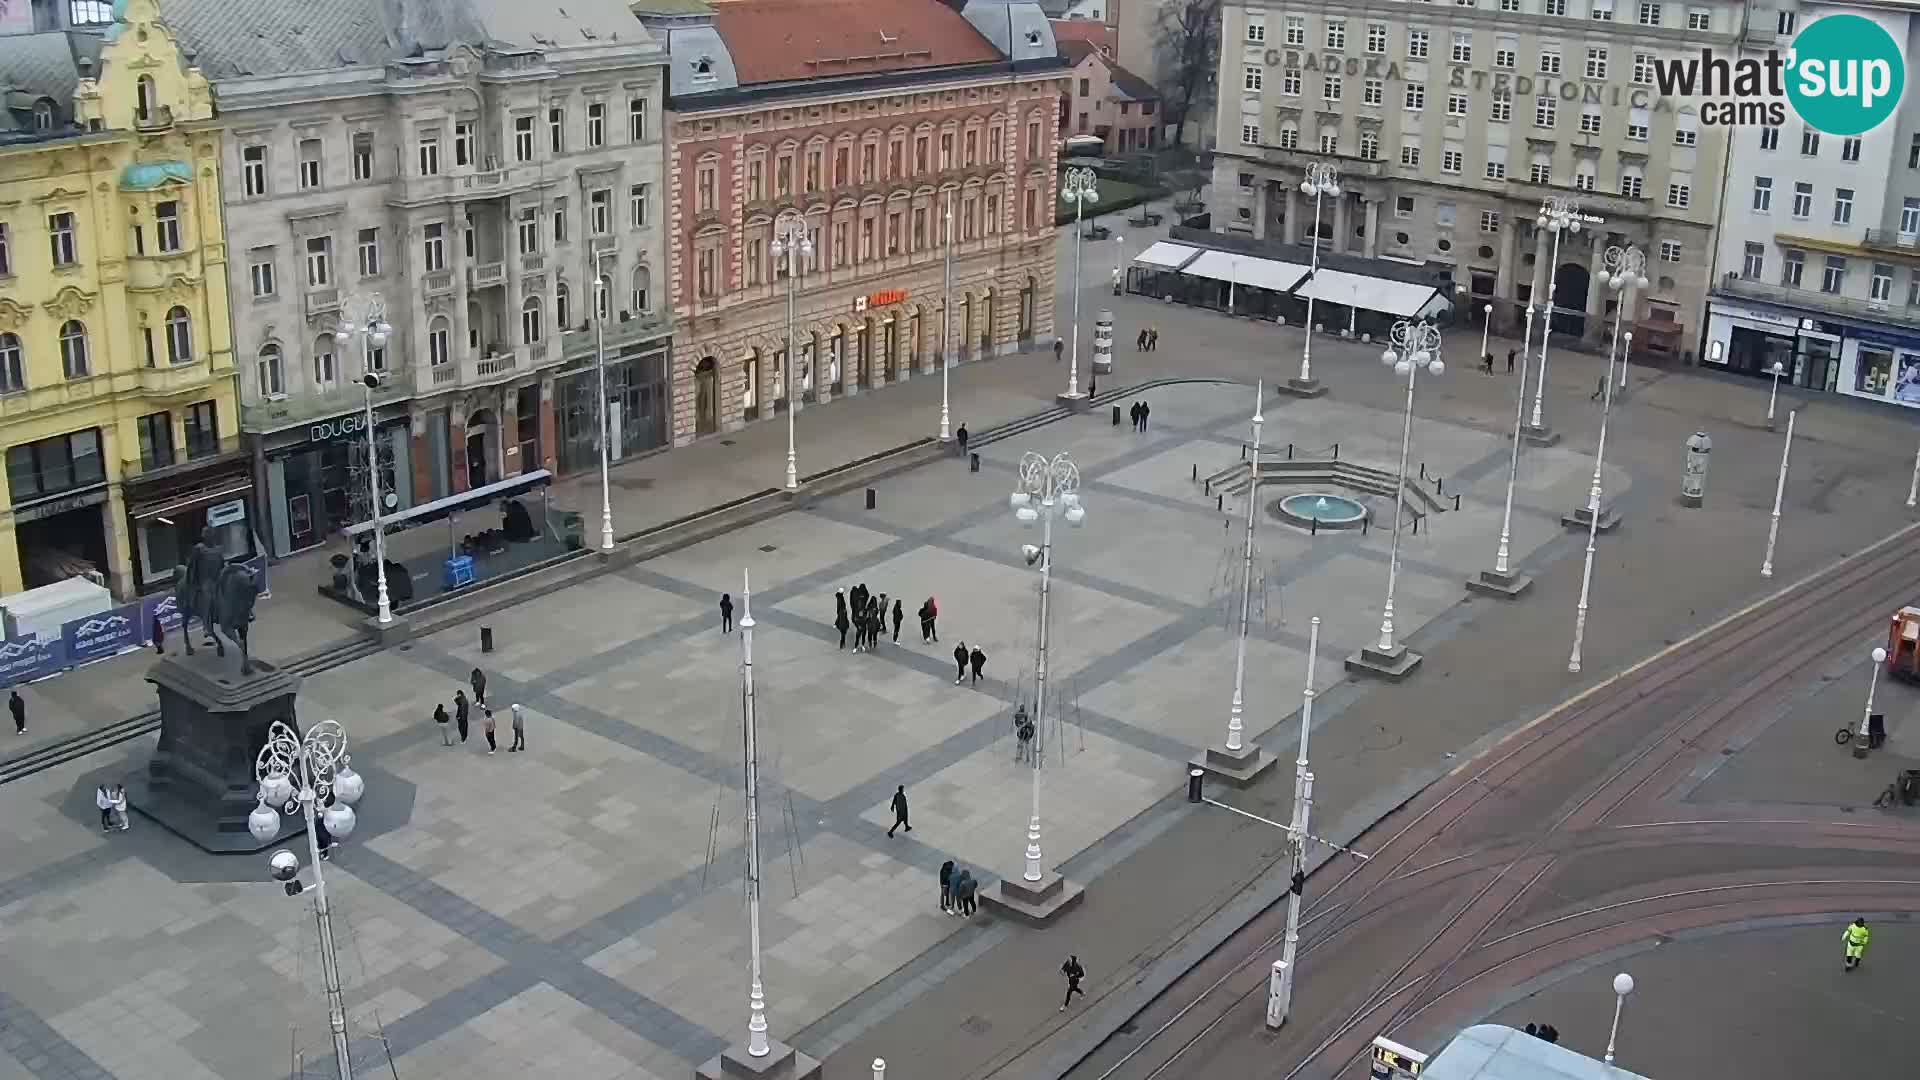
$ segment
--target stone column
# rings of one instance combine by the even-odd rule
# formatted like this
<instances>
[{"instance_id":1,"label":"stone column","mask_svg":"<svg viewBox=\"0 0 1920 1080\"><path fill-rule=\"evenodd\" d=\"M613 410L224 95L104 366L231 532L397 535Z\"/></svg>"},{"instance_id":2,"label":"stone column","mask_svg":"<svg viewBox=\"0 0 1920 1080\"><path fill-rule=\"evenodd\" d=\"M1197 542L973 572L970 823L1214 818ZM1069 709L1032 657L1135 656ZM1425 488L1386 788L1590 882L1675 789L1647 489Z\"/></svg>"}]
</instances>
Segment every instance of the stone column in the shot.
<instances>
[{"instance_id":1,"label":"stone column","mask_svg":"<svg viewBox=\"0 0 1920 1080\"><path fill-rule=\"evenodd\" d=\"M1256 239L1263 239L1266 235L1267 212L1268 204L1268 185L1263 181L1256 184L1254 188L1255 196L1253 212L1253 234Z\"/></svg>"},{"instance_id":2,"label":"stone column","mask_svg":"<svg viewBox=\"0 0 1920 1080\"><path fill-rule=\"evenodd\" d=\"M1591 342L1605 342L1604 326L1608 321L1605 316L1605 302L1612 293L1606 286L1604 265L1605 235L1592 236L1590 263L1590 276L1586 307L1587 317L1585 339Z\"/></svg>"},{"instance_id":3,"label":"stone column","mask_svg":"<svg viewBox=\"0 0 1920 1080\"><path fill-rule=\"evenodd\" d=\"M467 355L470 334L475 328L471 326L468 307L471 296L467 283L468 264L464 244L464 224L458 203L448 206L450 215L443 229L443 250L446 254L445 265L449 268L453 287L449 295L452 307L448 362L458 365L461 358ZM424 223L416 222L413 232L415 253L409 257L423 260Z\"/></svg>"},{"instance_id":4,"label":"stone column","mask_svg":"<svg viewBox=\"0 0 1920 1080\"><path fill-rule=\"evenodd\" d=\"M1380 221L1380 199L1363 200L1366 234L1364 240L1364 256L1370 259L1378 257Z\"/></svg>"},{"instance_id":5,"label":"stone column","mask_svg":"<svg viewBox=\"0 0 1920 1080\"><path fill-rule=\"evenodd\" d=\"M1351 230L1349 218L1349 208L1350 200L1345 192L1333 200L1333 250L1338 253L1347 254L1351 252Z\"/></svg>"},{"instance_id":6,"label":"stone column","mask_svg":"<svg viewBox=\"0 0 1920 1080\"><path fill-rule=\"evenodd\" d=\"M1537 228L1535 232L1535 261L1532 279L1532 303L1543 311L1549 298L1545 286L1550 270L1549 263L1551 248L1549 231L1543 228Z\"/></svg>"},{"instance_id":7,"label":"stone column","mask_svg":"<svg viewBox=\"0 0 1920 1080\"><path fill-rule=\"evenodd\" d=\"M1514 285L1514 262L1517 257L1517 244L1518 222L1513 215L1504 211L1498 248L1499 254L1495 289L1496 301L1496 317L1505 316L1509 320L1500 325L1513 325L1512 320L1524 321L1523 309L1508 304L1515 298Z\"/></svg>"},{"instance_id":8,"label":"stone column","mask_svg":"<svg viewBox=\"0 0 1920 1080\"><path fill-rule=\"evenodd\" d=\"M1284 242L1290 245L1300 243L1300 216L1299 212L1300 194L1296 185L1289 180L1281 180L1285 193L1285 219L1283 224Z\"/></svg>"}]
</instances>

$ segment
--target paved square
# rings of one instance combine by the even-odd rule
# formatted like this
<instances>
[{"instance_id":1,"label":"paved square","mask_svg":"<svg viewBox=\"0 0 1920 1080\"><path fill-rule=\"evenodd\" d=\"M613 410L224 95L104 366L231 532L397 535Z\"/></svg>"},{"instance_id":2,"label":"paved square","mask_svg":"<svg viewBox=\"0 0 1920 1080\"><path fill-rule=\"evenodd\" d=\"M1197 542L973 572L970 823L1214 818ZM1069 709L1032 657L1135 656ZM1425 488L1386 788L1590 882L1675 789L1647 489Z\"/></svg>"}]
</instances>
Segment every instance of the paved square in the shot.
<instances>
[{"instance_id":1,"label":"paved square","mask_svg":"<svg viewBox=\"0 0 1920 1080\"><path fill-rule=\"evenodd\" d=\"M413 789L327 867L359 1047L383 1030L405 1077L677 1077L745 1032L747 951L742 889L740 637L719 631L716 601L753 570L766 979L774 1034L799 1031L964 929L936 910L938 864L951 857L989 877L1019 871L1033 774L1014 758L1010 711L1032 693L1037 577L1019 553L1040 531L1015 522L1005 500L1022 450L1072 451L1083 472L1086 528L1056 527L1042 846L1049 866L1102 850L1112 832L1176 788L1185 757L1224 735L1232 673L1242 516L1192 481L1238 462L1250 404L1247 388L1194 383L1151 391L1152 432L1113 427L1105 413L1073 418L983 448L980 473L948 460L875 482L876 511L855 491L492 614L497 651L481 655L475 625L448 630L306 680L300 714L342 721L369 778ZM0 798L0 1018L26 1035L0 1053L0 1079L49 1073L47 1062L89 1059L115 1077L254 1079L287 1073L290 1040L318 1072L331 1055L307 902L284 898L255 859L196 861L157 827L103 839L90 824L90 760L7 785ZM1325 618L1317 682L1323 691L1343 677L1339 659L1377 634L1390 530L1310 536L1264 516L1258 548L1266 595L1248 645L1248 727L1254 734L1291 715L1299 700L1309 616ZM1461 599L1464 579L1492 557L1507 444L1489 431L1419 421L1417 461L1459 480L1464 504L1404 538L1395 627L1405 636ZM1337 402L1274 400L1266 407L1268 445L1341 446L1341 459L1390 470L1397 456L1398 418ZM1527 451L1513 553L1519 560L1559 533L1554 519L1586 489L1581 459L1563 450ZM513 754L505 709L491 756L479 731L450 749L429 719L477 663L489 672L491 700L525 706L529 752ZM837 648L832 590L861 582L903 600L902 639L867 655ZM951 650L962 639L990 655L981 685L954 686ZM914 613L929 594L940 599L940 643L922 643ZM915 830L887 838L894 786L907 787Z\"/></svg>"}]
</instances>

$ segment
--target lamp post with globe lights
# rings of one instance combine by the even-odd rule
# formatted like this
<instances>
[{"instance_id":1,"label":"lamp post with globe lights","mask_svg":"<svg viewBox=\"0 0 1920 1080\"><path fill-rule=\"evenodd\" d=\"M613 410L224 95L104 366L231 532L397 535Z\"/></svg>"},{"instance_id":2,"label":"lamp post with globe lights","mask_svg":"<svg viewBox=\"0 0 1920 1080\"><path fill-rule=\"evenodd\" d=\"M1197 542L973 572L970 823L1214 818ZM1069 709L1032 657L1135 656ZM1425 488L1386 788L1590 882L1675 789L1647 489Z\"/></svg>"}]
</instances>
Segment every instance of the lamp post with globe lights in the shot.
<instances>
[{"instance_id":1,"label":"lamp post with globe lights","mask_svg":"<svg viewBox=\"0 0 1920 1080\"><path fill-rule=\"evenodd\" d=\"M1543 401L1548 369L1548 345L1557 308L1555 270L1558 265L1558 254L1562 235L1569 233L1579 233L1585 220L1577 200L1556 195L1543 205L1536 219L1536 227L1550 232L1553 238L1552 253L1545 274L1547 298L1545 306L1538 379L1528 427L1529 437L1541 442L1552 442L1551 432L1543 423Z\"/></svg>"},{"instance_id":2,"label":"lamp post with globe lights","mask_svg":"<svg viewBox=\"0 0 1920 1080\"><path fill-rule=\"evenodd\" d=\"M1509 599L1516 598L1531 586L1531 578L1513 571L1511 556L1511 522L1526 401L1526 388L1529 365L1526 344L1530 343L1534 309L1530 303L1525 310L1525 339L1521 353L1520 379L1516 394L1509 473L1505 494L1502 522L1493 570L1481 572L1467 583L1471 591Z\"/></svg>"},{"instance_id":3,"label":"lamp post with globe lights","mask_svg":"<svg viewBox=\"0 0 1920 1080\"><path fill-rule=\"evenodd\" d=\"M1307 164L1301 187L1302 192L1313 197L1315 209L1311 249L1309 279L1317 284L1317 273L1321 243L1320 234L1323 199L1327 197L1339 198L1342 194L1335 164L1327 161L1317 161ZM1305 334L1300 375L1288 383L1289 389L1298 394L1311 395L1319 392L1320 387L1311 370L1311 349L1314 332L1314 293L1309 291L1305 321Z\"/></svg>"},{"instance_id":4,"label":"lamp post with globe lights","mask_svg":"<svg viewBox=\"0 0 1920 1080\"><path fill-rule=\"evenodd\" d=\"M1019 462L1017 487L1008 498L1017 520L1024 524L1042 523L1041 545L1023 545L1023 555L1029 565L1037 565L1039 576L1033 724L1044 732L1047 705L1051 567L1053 524L1057 516L1076 528L1084 524L1086 512L1079 495L1080 471L1065 451L1051 457L1029 450ZM1040 839L1041 754L1037 745L1031 758L1031 810L1026 837L1024 871L1018 884L1003 878L1002 899L1018 899L1024 905L1033 906L1059 889L1060 882L1046 882Z\"/></svg>"},{"instance_id":5,"label":"lamp post with globe lights","mask_svg":"<svg viewBox=\"0 0 1920 1080\"><path fill-rule=\"evenodd\" d=\"M1390 347L1382 353L1382 362L1406 379L1406 401L1398 472L1393 506L1393 525L1386 598L1377 648L1365 649L1347 661L1347 667L1397 678L1410 672L1422 659L1396 641L1393 621L1399 550L1401 539L1415 389L1418 374L1423 368L1436 377L1444 373L1441 332L1430 323L1403 320L1394 324L1389 333Z\"/></svg>"},{"instance_id":6,"label":"lamp post with globe lights","mask_svg":"<svg viewBox=\"0 0 1920 1080\"><path fill-rule=\"evenodd\" d=\"M1062 201L1071 203L1075 209L1075 231L1072 318L1073 323L1070 351L1069 383L1062 399L1071 402L1078 402L1082 396L1078 389L1077 374L1082 255L1084 232L1082 225L1085 206L1098 200L1097 175L1091 167L1074 167L1067 170L1062 176L1059 197Z\"/></svg>"},{"instance_id":7,"label":"lamp post with globe lights","mask_svg":"<svg viewBox=\"0 0 1920 1080\"><path fill-rule=\"evenodd\" d=\"M366 431L374 557L376 570L378 623L383 626L394 622L385 567L379 460L372 399L373 391L385 384L385 373L375 369L372 363L373 352L384 348L392 330L384 317L385 310L383 298L376 293L350 295L342 304L343 317L333 333L334 341L344 349L358 334L362 347L364 402L364 427Z\"/></svg>"},{"instance_id":8,"label":"lamp post with globe lights","mask_svg":"<svg viewBox=\"0 0 1920 1080\"><path fill-rule=\"evenodd\" d=\"M1769 578L1773 577L1773 563L1782 508L1785 484L1787 480L1795 419L1798 411L1790 411L1779 470L1777 475L1776 492L1770 518L1768 537L1761 571L1762 577Z\"/></svg>"},{"instance_id":9,"label":"lamp post with globe lights","mask_svg":"<svg viewBox=\"0 0 1920 1080\"><path fill-rule=\"evenodd\" d=\"M1870 732L1878 674L1887 659L1887 651L1881 647L1874 647L1870 653L1871 662L1869 688L1858 731L1852 742L1852 753L1855 758L1866 758L1871 750L1870 739Z\"/></svg>"},{"instance_id":10,"label":"lamp post with globe lights","mask_svg":"<svg viewBox=\"0 0 1920 1080\"><path fill-rule=\"evenodd\" d=\"M352 806L365 792L364 780L350 768L345 730L335 721L325 719L311 726L303 736L285 721L273 721L255 765L258 804L248 817L249 832L264 845L280 834L283 814L301 814L307 835L322 967L339 1079L352 1080L352 1069L344 1006L322 863L329 855L319 844L316 818L334 839L350 837L357 822ZM284 848L269 858L273 876L284 883L288 896L298 896L309 890L298 882L299 859Z\"/></svg>"},{"instance_id":11,"label":"lamp post with globe lights","mask_svg":"<svg viewBox=\"0 0 1920 1080\"><path fill-rule=\"evenodd\" d=\"M604 273L597 273L593 280L596 316L594 320L596 364L598 370L600 467L602 494L602 528L601 545L602 551L611 552L614 545L610 498L610 420L606 382L604 335L605 318L599 315L609 309L608 291L610 283Z\"/></svg>"},{"instance_id":12,"label":"lamp post with globe lights","mask_svg":"<svg viewBox=\"0 0 1920 1080\"><path fill-rule=\"evenodd\" d=\"M1247 645L1250 627L1252 582L1260 473L1259 460L1263 419L1264 381L1256 384L1255 408L1251 421L1252 435L1247 485L1242 580L1233 690L1224 748L1212 747L1195 759L1193 764L1208 768L1241 787L1250 783L1276 761L1275 757L1244 741L1244 681Z\"/></svg>"},{"instance_id":13,"label":"lamp post with globe lights","mask_svg":"<svg viewBox=\"0 0 1920 1080\"><path fill-rule=\"evenodd\" d=\"M793 374L797 364L795 348L795 313L797 282L800 274L800 259L812 257L814 249L804 218L793 213L775 224L773 239L768 250L774 259L786 258L788 277L787 302L786 389L788 423L787 427L788 441L785 477L785 488L790 491L798 489L795 440L795 399Z\"/></svg>"},{"instance_id":14,"label":"lamp post with globe lights","mask_svg":"<svg viewBox=\"0 0 1920 1080\"><path fill-rule=\"evenodd\" d=\"M951 337L951 328L954 201L955 191L949 191L943 226L943 265L942 342L939 351L941 366L941 407L938 438L942 443L951 442L949 398L949 372L952 365L954 347Z\"/></svg>"},{"instance_id":15,"label":"lamp post with globe lights","mask_svg":"<svg viewBox=\"0 0 1920 1080\"><path fill-rule=\"evenodd\" d=\"M1615 1048L1620 1019L1626 997L1634 990L1635 982L1631 975L1623 972L1616 975L1611 984L1616 997L1616 1004L1608 1041L1603 1060L1605 1064L1612 1065L1615 1058Z\"/></svg>"},{"instance_id":16,"label":"lamp post with globe lights","mask_svg":"<svg viewBox=\"0 0 1920 1080\"><path fill-rule=\"evenodd\" d=\"M1781 376L1785 373L1785 369L1780 361L1775 360L1767 370L1771 378L1771 384L1766 421L1767 430L1773 430L1775 426L1775 416L1778 387Z\"/></svg>"},{"instance_id":17,"label":"lamp post with globe lights","mask_svg":"<svg viewBox=\"0 0 1920 1080\"><path fill-rule=\"evenodd\" d=\"M1568 670L1576 673L1581 670L1584 635L1589 607L1591 579L1598 533L1616 523L1617 515L1603 505L1602 471L1611 407L1614 396L1613 365L1621 343L1621 323L1633 292L1646 286L1644 253L1633 247L1609 247L1603 254L1603 266L1610 272L1606 281L1607 287L1622 297L1616 305L1614 331L1608 355L1608 365L1602 381L1603 410L1588 501L1584 513L1588 534L1580 595L1576 612L1576 623ZM1580 524L1581 513L1577 511L1567 519ZM1625 334L1626 348L1631 351L1632 333Z\"/></svg>"}]
</instances>

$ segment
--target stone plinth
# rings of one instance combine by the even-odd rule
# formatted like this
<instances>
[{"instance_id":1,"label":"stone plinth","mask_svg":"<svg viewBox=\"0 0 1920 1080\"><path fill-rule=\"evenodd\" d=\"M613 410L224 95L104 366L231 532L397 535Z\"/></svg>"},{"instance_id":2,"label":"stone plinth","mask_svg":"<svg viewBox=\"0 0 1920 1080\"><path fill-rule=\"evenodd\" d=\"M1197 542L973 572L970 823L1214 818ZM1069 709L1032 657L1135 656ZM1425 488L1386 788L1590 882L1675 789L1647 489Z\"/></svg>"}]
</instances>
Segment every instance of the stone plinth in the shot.
<instances>
[{"instance_id":1,"label":"stone plinth","mask_svg":"<svg viewBox=\"0 0 1920 1080\"><path fill-rule=\"evenodd\" d=\"M821 1063L778 1041L769 1039L769 1053L764 1057L756 1058L749 1055L744 1045L731 1047L696 1069L695 1074L698 1080L808 1080L816 1080L821 1074Z\"/></svg>"},{"instance_id":2,"label":"stone plinth","mask_svg":"<svg viewBox=\"0 0 1920 1080\"><path fill-rule=\"evenodd\" d=\"M1019 877L1003 878L997 888L981 893L979 898L990 910L1032 926L1044 926L1079 903L1084 898L1084 886L1068 881L1055 872L1047 872L1039 882L1028 882Z\"/></svg>"},{"instance_id":3,"label":"stone plinth","mask_svg":"<svg viewBox=\"0 0 1920 1080\"><path fill-rule=\"evenodd\" d=\"M1532 577L1516 572L1501 573L1493 570L1483 570L1475 577L1468 579L1466 583L1468 590L1478 594L1507 599L1516 599L1532 585Z\"/></svg>"},{"instance_id":4,"label":"stone plinth","mask_svg":"<svg viewBox=\"0 0 1920 1080\"><path fill-rule=\"evenodd\" d=\"M1243 788L1249 785L1276 762L1275 756L1250 743L1235 751L1223 747L1212 747L1191 759L1189 763L1227 781L1236 788Z\"/></svg>"},{"instance_id":5,"label":"stone plinth","mask_svg":"<svg viewBox=\"0 0 1920 1080\"><path fill-rule=\"evenodd\" d=\"M1583 505L1572 512L1561 516L1562 527L1579 530L1586 530L1593 526L1593 515L1588 506ZM1597 532L1602 533L1608 532L1619 524L1621 516L1610 503L1603 502L1598 515Z\"/></svg>"},{"instance_id":6,"label":"stone plinth","mask_svg":"<svg viewBox=\"0 0 1920 1080\"><path fill-rule=\"evenodd\" d=\"M126 778L131 808L206 851L218 854L255 852L282 843L301 830L296 820L288 819L291 831L263 845L248 832L247 817L257 803L255 764L271 723L278 720L298 730L294 711L300 678L258 658L252 675L242 676L236 649L223 658L205 647L192 656L170 655L153 664L146 679L157 687L162 722L158 745L144 767Z\"/></svg>"},{"instance_id":7,"label":"stone plinth","mask_svg":"<svg viewBox=\"0 0 1920 1080\"><path fill-rule=\"evenodd\" d=\"M1326 387L1317 378L1311 379L1301 379L1296 377L1289 379L1278 387L1281 392L1298 397L1310 398L1320 396L1326 392Z\"/></svg>"},{"instance_id":8,"label":"stone plinth","mask_svg":"<svg viewBox=\"0 0 1920 1080\"><path fill-rule=\"evenodd\" d=\"M1562 436L1547 425L1536 426L1529 423L1521 427L1522 438L1530 445L1541 447L1550 447L1557 444Z\"/></svg>"},{"instance_id":9,"label":"stone plinth","mask_svg":"<svg viewBox=\"0 0 1920 1080\"><path fill-rule=\"evenodd\" d=\"M1397 645L1390 653L1368 647L1345 659L1345 668L1350 672L1375 676L1395 681L1405 678L1423 661L1423 656L1408 649L1403 645Z\"/></svg>"},{"instance_id":10,"label":"stone plinth","mask_svg":"<svg viewBox=\"0 0 1920 1080\"><path fill-rule=\"evenodd\" d=\"M1064 393L1056 394L1056 406L1067 409L1075 413L1084 413L1090 410L1092 404L1090 396L1084 392L1070 394Z\"/></svg>"}]
</instances>

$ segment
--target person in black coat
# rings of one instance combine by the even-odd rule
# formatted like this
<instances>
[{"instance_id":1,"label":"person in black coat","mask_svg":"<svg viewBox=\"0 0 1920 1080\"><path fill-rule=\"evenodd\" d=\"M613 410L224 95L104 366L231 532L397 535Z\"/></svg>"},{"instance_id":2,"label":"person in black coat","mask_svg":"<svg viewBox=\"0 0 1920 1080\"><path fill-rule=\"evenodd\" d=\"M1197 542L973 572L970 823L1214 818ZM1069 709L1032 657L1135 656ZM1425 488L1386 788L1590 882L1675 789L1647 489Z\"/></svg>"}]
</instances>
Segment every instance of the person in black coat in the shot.
<instances>
[{"instance_id":1,"label":"person in black coat","mask_svg":"<svg viewBox=\"0 0 1920 1080\"><path fill-rule=\"evenodd\" d=\"M471 672L469 681L474 693L474 703L485 706L485 693L487 682L485 675L480 668L476 667Z\"/></svg>"},{"instance_id":2,"label":"person in black coat","mask_svg":"<svg viewBox=\"0 0 1920 1080\"><path fill-rule=\"evenodd\" d=\"M839 636L838 641L838 647L843 651L846 647L846 636L851 624L846 609L842 608L837 612L834 624Z\"/></svg>"},{"instance_id":3,"label":"person in black coat","mask_svg":"<svg viewBox=\"0 0 1920 1080\"><path fill-rule=\"evenodd\" d=\"M955 874L955 865L953 860L947 860L941 866L939 872L940 896L940 910L944 913L950 913L953 906L953 898L952 887Z\"/></svg>"},{"instance_id":4,"label":"person in black coat","mask_svg":"<svg viewBox=\"0 0 1920 1080\"><path fill-rule=\"evenodd\" d=\"M982 675L983 667L987 658L985 653L975 646L969 654L969 661L971 666L973 685L977 685Z\"/></svg>"},{"instance_id":5,"label":"person in black coat","mask_svg":"<svg viewBox=\"0 0 1920 1080\"><path fill-rule=\"evenodd\" d=\"M437 703L433 714L433 718L443 737L443 745L448 746L454 745L448 723L449 719L444 703Z\"/></svg>"},{"instance_id":6,"label":"person in black coat","mask_svg":"<svg viewBox=\"0 0 1920 1080\"><path fill-rule=\"evenodd\" d=\"M953 654L957 667L955 685L959 685L965 679L970 654L967 646L963 640L956 647Z\"/></svg>"},{"instance_id":7,"label":"person in black coat","mask_svg":"<svg viewBox=\"0 0 1920 1080\"><path fill-rule=\"evenodd\" d=\"M967 454L968 446L970 435L966 426L963 422L954 434L959 447L960 452L963 457Z\"/></svg>"},{"instance_id":8,"label":"person in black coat","mask_svg":"<svg viewBox=\"0 0 1920 1080\"><path fill-rule=\"evenodd\" d=\"M27 729L26 718L26 707L23 699L16 689L10 693L9 704L9 709L16 726L16 735L24 735Z\"/></svg>"},{"instance_id":9,"label":"person in black coat","mask_svg":"<svg viewBox=\"0 0 1920 1080\"><path fill-rule=\"evenodd\" d=\"M719 608L721 616L723 634L730 632L733 626L733 614L734 606L729 593L723 593L719 603Z\"/></svg>"},{"instance_id":10,"label":"person in black coat","mask_svg":"<svg viewBox=\"0 0 1920 1080\"><path fill-rule=\"evenodd\" d=\"M455 723L461 743L467 742L469 732L470 704L463 691L457 690L454 701L455 707Z\"/></svg>"},{"instance_id":11,"label":"person in black coat","mask_svg":"<svg viewBox=\"0 0 1920 1080\"><path fill-rule=\"evenodd\" d=\"M889 838L893 837L896 829L903 828L908 832L913 831L909 818L908 800L904 792L904 785L900 785L892 797L890 806L895 816L895 821L886 834Z\"/></svg>"},{"instance_id":12,"label":"person in black coat","mask_svg":"<svg viewBox=\"0 0 1920 1080\"><path fill-rule=\"evenodd\" d=\"M893 603L892 612L892 641L897 644L904 618L904 610L902 601L896 598Z\"/></svg>"}]
</instances>

